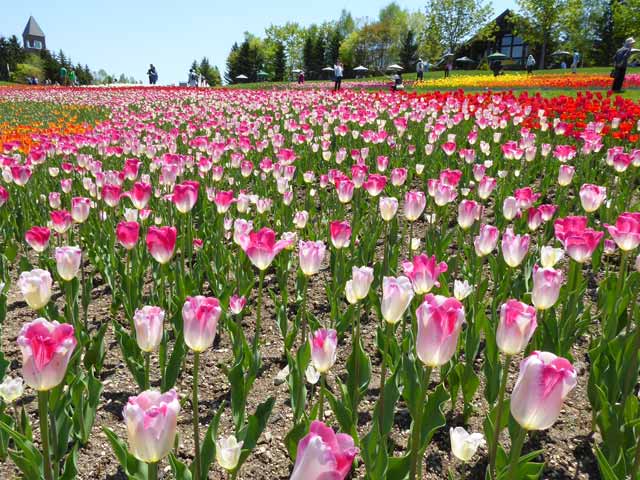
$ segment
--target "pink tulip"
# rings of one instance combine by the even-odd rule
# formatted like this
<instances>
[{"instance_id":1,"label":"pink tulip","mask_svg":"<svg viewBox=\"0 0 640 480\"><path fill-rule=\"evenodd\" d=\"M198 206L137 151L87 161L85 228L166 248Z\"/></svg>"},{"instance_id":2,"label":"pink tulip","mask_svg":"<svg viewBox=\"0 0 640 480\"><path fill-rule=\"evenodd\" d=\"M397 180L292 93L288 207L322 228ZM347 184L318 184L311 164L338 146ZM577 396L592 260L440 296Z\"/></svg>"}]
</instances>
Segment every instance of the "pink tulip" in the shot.
<instances>
[{"instance_id":1,"label":"pink tulip","mask_svg":"<svg viewBox=\"0 0 640 480\"><path fill-rule=\"evenodd\" d=\"M559 169L558 180L558 184L561 186L568 186L571 182L573 178L575 171L575 167L568 165L560 165Z\"/></svg>"},{"instance_id":2,"label":"pink tulip","mask_svg":"<svg viewBox=\"0 0 640 480\"><path fill-rule=\"evenodd\" d=\"M64 234L72 225L73 220L71 215L67 210L63 210L50 211L50 217L52 226L55 231L60 234Z\"/></svg>"},{"instance_id":3,"label":"pink tulip","mask_svg":"<svg viewBox=\"0 0 640 480\"><path fill-rule=\"evenodd\" d=\"M479 198L484 200L488 198L496 187L497 183L496 179L488 176L484 176L480 181L478 185L478 194Z\"/></svg>"},{"instance_id":4,"label":"pink tulip","mask_svg":"<svg viewBox=\"0 0 640 480\"><path fill-rule=\"evenodd\" d=\"M354 458L358 454L358 450L354 445L352 437L346 434L335 434L333 430L320 421L312 421L310 428L310 432L299 442L297 450L296 461L291 475L290 480L319 480L323 479L344 480L350 472Z\"/></svg>"},{"instance_id":5,"label":"pink tulip","mask_svg":"<svg viewBox=\"0 0 640 480\"><path fill-rule=\"evenodd\" d=\"M0 186L0 206L2 206L8 201L10 196L9 193L4 187Z\"/></svg>"},{"instance_id":6,"label":"pink tulip","mask_svg":"<svg viewBox=\"0 0 640 480\"><path fill-rule=\"evenodd\" d=\"M543 221L546 222L550 221L553 217L557 209L558 208L554 205L550 204L543 204L538 207Z\"/></svg>"},{"instance_id":7,"label":"pink tulip","mask_svg":"<svg viewBox=\"0 0 640 480\"><path fill-rule=\"evenodd\" d=\"M368 171L368 167L365 165L353 165L351 168L351 174L353 183L356 188L362 187L366 179Z\"/></svg>"},{"instance_id":8,"label":"pink tulip","mask_svg":"<svg viewBox=\"0 0 640 480\"><path fill-rule=\"evenodd\" d=\"M91 201L89 198L79 197L73 197L72 200L72 204L71 215L74 222L79 223L84 223L87 219L89 215L91 206Z\"/></svg>"},{"instance_id":9,"label":"pink tulip","mask_svg":"<svg viewBox=\"0 0 640 480\"><path fill-rule=\"evenodd\" d=\"M146 237L146 244L150 254L155 260L161 264L165 264L169 262L173 256L177 237L177 231L175 227L170 227L166 226L162 227L152 227L149 228Z\"/></svg>"},{"instance_id":10,"label":"pink tulip","mask_svg":"<svg viewBox=\"0 0 640 480\"><path fill-rule=\"evenodd\" d=\"M451 141L449 141L442 144L442 149L447 156L451 156L455 152L457 147L455 142Z\"/></svg>"},{"instance_id":11,"label":"pink tulip","mask_svg":"<svg viewBox=\"0 0 640 480\"><path fill-rule=\"evenodd\" d=\"M530 208L540 197L540 194L536 194L531 187L525 187L520 189L515 190L514 195L516 199L518 209L523 210Z\"/></svg>"},{"instance_id":12,"label":"pink tulip","mask_svg":"<svg viewBox=\"0 0 640 480\"><path fill-rule=\"evenodd\" d=\"M387 177L383 175L377 174L371 174L368 178L363 184L363 188L373 197L377 196L384 190L387 181Z\"/></svg>"},{"instance_id":13,"label":"pink tulip","mask_svg":"<svg viewBox=\"0 0 640 480\"><path fill-rule=\"evenodd\" d=\"M497 330L496 337L497 347L504 353L508 355L514 355L523 351L533 335L537 326L536 315L536 309L528 305L513 299L511 299L502 305L500 311L500 319Z\"/></svg>"},{"instance_id":14,"label":"pink tulip","mask_svg":"<svg viewBox=\"0 0 640 480\"><path fill-rule=\"evenodd\" d=\"M482 257L491 253L496 247L499 235L499 230L494 226L483 224L480 228L479 235L474 238L474 245L477 256Z\"/></svg>"},{"instance_id":15,"label":"pink tulip","mask_svg":"<svg viewBox=\"0 0 640 480\"><path fill-rule=\"evenodd\" d=\"M390 222L395 216L397 212L398 206L398 200L393 197L380 197L379 204L380 213L382 218L385 222Z\"/></svg>"},{"instance_id":16,"label":"pink tulip","mask_svg":"<svg viewBox=\"0 0 640 480\"><path fill-rule=\"evenodd\" d=\"M394 168L391 172L390 176L392 185L397 187L405 184L407 177L408 172L406 168Z\"/></svg>"},{"instance_id":17,"label":"pink tulip","mask_svg":"<svg viewBox=\"0 0 640 480\"><path fill-rule=\"evenodd\" d=\"M311 362L317 372L323 374L328 372L335 363L337 355L337 345L338 339L336 329L316 329L316 331L309 335L309 342L311 346Z\"/></svg>"},{"instance_id":18,"label":"pink tulip","mask_svg":"<svg viewBox=\"0 0 640 480\"><path fill-rule=\"evenodd\" d=\"M303 273L307 276L312 276L319 272L323 260L324 260L326 248L324 242L320 241L300 241L298 245L299 249L300 267Z\"/></svg>"},{"instance_id":19,"label":"pink tulip","mask_svg":"<svg viewBox=\"0 0 640 480\"><path fill-rule=\"evenodd\" d=\"M473 226L475 222L479 220L481 216L482 212L482 206L477 202L473 200L462 200L459 205L458 210L458 224L463 230L467 230Z\"/></svg>"},{"instance_id":20,"label":"pink tulip","mask_svg":"<svg viewBox=\"0 0 640 480\"><path fill-rule=\"evenodd\" d=\"M422 295L428 293L434 286L439 287L440 285L437 280L439 275L447 271L448 267L445 262L437 263L435 255L429 257L423 254L414 257L412 262L402 262L403 273L411 280L415 294Z\"/></svg>"},{"instance_id":21,"label":"pink tulip","mask_svg":"<svg viewBox=\"0 0 640 480\"><path fill-rule=\"evenodd\" d=\"M227 191L221 191L217 192L214 198L214 202L216 206L217 213L222 214L227 212L234 201L234 192L231 190Z\"/></svg>"},{"instance_id":22,"label":"pink tulip","mask_svg":"<svg viewBox=\"0 0 640 480\"><path fill-rule=\"evenodd\" d=\"M229 309L232 313L236 315L240 314L246 305L246 298L243 296L239 296L235 294L230 297L229 303Z\"/></svg>"},{"instance_id":23,"label":"pink tulip","mask_svg":"<svg viewBox=\"0 0 640 480\"><path fill-rule=\"evenodd\" d=\"M473 167L473 172L474 178L476 182L480 182L485 175L486 169L486 167L482 164L474 164Z\"/></svg>"},{"instance_id":24,"label":"pink tulip","mask_svg":"<svg viewBox=\"0 0 640 480\"><path fill-rule=\"evenodd\" d=\"M212 346L215 339L217 324L222 312L218 299L212 297L197 296L193 297L187 297L182 309L182 316L184 324L184 340L186 345L192 350L196 352L201 352Z\"/></svg>"},{"instance_id":25,"label":"pink tulip","mask_svg":"<svg viewBox=\"0 0 640 480\"><path fill-rule=\"evenodd\" d=\"M580 189L579 195L583 209L589 213L596 211L604 201L606 197L606 189L607 188L591 184L583 184Z\"/></svg>"},{"instance_id":26,"label":"pink tulip","mask_svg":"<svg viewBox=\"0 0 640 480\"><path fill-rule=\"evenodd\" d=\"M424 192L411 190L413 191L409 191L405 194L404 209L405 218L411 222L416 221L422 214L426 206L426 197Z\"/></svg>"},{"instance_id":27,"label":"pink tulip","mask_svg":"<svg viewBox=\"0 0 640 480\"><path fill-rule=\"evenodd\" d=\"M518 267L522 262L528 251L530 242L530 237L528 234L522 235L515 235L512 228L507 228L504 233L502 239L502 252L505 263L512 268Z\"/></svg>"},{"instance_id":28,"label":"pink tulip","mask_svg":"<svg viewBox=\"0 0 640 480\"><path fill-rule=\"evenodd\" d=\"M348 247L350 243L350 239L352 231L351 227L348 221L334 221L330 222L330 235L331 241L333 245L336 249L340 249Z\"/></svg>"},{"instance_id":29,"label":"pink tulip","mask_svg":"<svg viewBox=\"0 0 640 480\"><path fill-rule=\"evenodd\" d=\"M570 216L565 218L557 219L554 223L554 230L556 238L563 244L567 238L573 235L579 235L586 229L588 221L586 217L578 216Z\"/></svg>"},{"instance_id":30,"label":"pink tulip","mask_svg":"<svg viewBox=\"0 0 640 480\"><path fill-rule=\"evenodd\" d=\"M459 335L465 320L464 306L457 299L437 295L429 294L424 297L424 301L416 311L418 329L416 343L416 352L419 359L428 367L439 367L449 362L456 350Z\"/></svg>"},{"instance_id":31,"label":"pink tulip","mask_svg":"<svg viewBox=\"0 0 640 480\"><path fill-rule=\"evenodd\" d=\"M17 165L12 167L11 168L11 173L14 183L19 186L24 186L29 180L32 174L32 171L30 167L22 165Z\"/></svg>"},{"instance_id":32,"label":"pink tulip","mask_svg":"<svg viewBox=\"0 0 640 480\"><path fill-rule=\"evenodd\" d=\"M134 207L139 210L145 209L152 195L152 187L150 184L142 182L136 182L133 186L131 191L128 194L128 198L129 197Z\"/></svg>"},{"instance_id":33,"label":"pink tulip","mask_svg":"<svg viewBox=\"0 0 640 480\"><path fill-rule=\"evenodd\" d=\"M105 184L102 188L101 193L101 197L108 206L113 207L117 206L120 200L121 196L121 188L119 185L109 184Z\"/></svg>"},{"instance_id":34,"label":"pink tulip","mask_svg":"<svg viewBox=\"0 0 640 480\"><path fill-rule=\"evenodd\" d=\"M633 250L640 245L640 213L635 213L625 212L620 215L616 221L616 225L605 225L609 233L620 249L626 252Z\"/></svg>"},{"instance_id":35,"label":"pink tulip","mask_svg":"<svg viewBox=\"0 0 640 480\"><path fill-rule=\"evenodd\" d=\"M352 269L352 278L346 282L345 291L346 296L349 303L354 304L367 297L372 283L374 279L374 270L370 267L354 267Z\"/></svg>"},{"instance_id":36,"label":"pink tulip","mask_svg":"<svg viewBox=\"0 0 640 480\"><path fill-rule=\"evenodd\" d=\"M570 235L563 242L567 254L578 263L584 263L590 259L593 253L599 244L605 233L586 228L583 232Z\"/></svg>"},{"instance_id":37,"label":"pink tulip","mask_svg":"<svg viewBox=\"0 0 640 480\"><path fill-rule=\"evenodd\" d=\"M180 404L177 393L172 389L164 393L153 390L148 390L136 396L129 397L128 401L123 410L123 415L126 425L130 451L135 458L145 463L157 463L169 454L174 445L177 427L177 419L180 409Z\"/></svg>"},{"instance_id":38,"label":"pink tulip","mask_svg":"<svg viewBox=\"0 0 640 480\"><path fill-rule=\"evenodd\" d=\"M199 186L198 182L186 181L181 184L174 185L172 200L175 205L177 210L181 213L187 213L191 211L197 202L198 196Z\"/></svg>"},{"instance_id":39,"label":"pink tulip","mask_svg":"<svg viewBox=\"0 0 640 480\"><path fill-rule=\"evenodd\" d=\"M347 178L344 179L336 180L336 187L339 200L342 203L349 203L353 197L354 185L352 181Z\"/></svg>"},{"instance_id":40,"label":"pink tulip","mask_svg":"<svg viewBox=\"0 0 640 480\"><path fill-rule=\"evenodd\" d=\"M249 235L253 228L253 222L239 218L234 221L233 230L233 240L237 245L241 245L241 238L246 235Z\"/></svg>"},{"instance_id":41,"label":"pink tulip","mask_svg":"<svg viewBox=\"0 0 640 480\"><path fill-rule=\"evenodd\" d=\"M275 232L268 228L264 227L260 231L256 232L252 231L248 234L241 235L239 239L241 247L255 267L263 271L267 269L275 257L278 253L292 244L292 240L283 240L276 241Z\"/></svg>"},{"instance_id":42,"label":"pink tulip","mask_svg":"<svg viewBox=\"0 0 640 480\"><path fill-rule=\"evenodd\" d=\"M138 241L139 237L140 225L136 222L120 222L116 228L116 237L118 241L124 248L128 250L132 250L136 245Z\"/></svg>"},{"instance_id":43,"label":"pink tulip","mask_svg":"<svg viewBox=\"0 0 640 480\"><path fill-rule=\"evenodd\" d=\"M557 302L561 285L563 280L562 272L553 268L541 268L534 264L533 277L532 303L539 310L545 310L551 308Z\"/></svg>"},{"instance_id":44,"label":"pink tulip","mask_svg":"<svg viewBox=\"0 0 640 480\"><path fill-rule=\"evenodd\" d=\"M434 196L434 200L437 206L443 206L448 204L455 200L457 196L457 192L454 187L450 186L439 181L435 185Z\"/></svg>"},{"instance_id":45,"label":"pink tulip","mask_svg":"<svg viewBox=\"0 0 640 480\"><path fill-rule=\"evenodd\" d=\"M515 197L506 197L503 202L503 215L506 220L510 221L514 219L518 215L519 211Z\"/></svg>"},{"instance_id":46,"label":"pink tulip","mask_svg":"<svg viewBox=\"0 0 640 480\"><path fill-rule=\"evenodd\" d=\"M553 425L560 413L565 399L577 383L577 373L569 361L548 352L541 352L535 351L521 362L519 375L512 393L510 404L511 413L516 421L526 430L545 430Z\"/></svg>"},{"instance_id":47,"label":"pink tulip","mask_svg":"<svg viewBox=\"0 0 640 480\"><path fill-rule=\"evenodd\" d=\"M293 222L297 229L304 229L308 221L309 215L308 211L302 210L304 211L299 211L294 214Z\"/></svg>"},{"instance_id":48,"label":"pink tulip","mask_svg":"<svg viewBox=\"0 0 640 480\"><path fill-rule=\"evenodd\" d=\"M541 210L537 207L530 207L527 211L527 225L530 231L536 231L543 222Z\"/></svg>"},{"instance_id":49,"label":"pink tulip","mask_svg":"<svg viewBox=\"0 0 640 480\"><path fill-rule=\"evenodd\" d=\"M61 206L61 194L58 192L49 192L48 197L49 205L51 209L59 209Z\"/></svg>"},{"instance_id":50,"label":"pink tulip","mask_svg":"<svg viewBox=\"0 0 640 480\"><path fill-rule=\"evenodd\" d=\"M74 327L68 324L61 324L56 321L50 322L43 318L39 318L23 326L18 336L17 342L22 354L22 374L27 385L38 391L47 391L57 386L63 381L69 361L76 346L77 342L74 335Z\"/></svg>"},{"instance_id":51,"label":"pink tulip","mask_svg":"<svg viewBox=\"0 0 640 480\"><path fill-rule=\"evenodd\" d=\"M441 183L449 186L455 189L458 185L462 177L462 172L459 170L452 170L448 168L440 172L439 179Z\"/></svg>"},{"instance_id":52,"label":"pink tulip","mask_svg":"<svg viewBox=\"0 0 640 480\"><path fill-rule=\"evenodd\" d=\"M63 280L68 281L72 281L77 275L81 266L82 252L80 248L76 246L64 246L55 248L55 257L58 273Z\"/></svg>"},{"instance_id":53,"label":"pink tulip","mask_svg":"<svg viewBox=\"0 0 640 480\"><path fill-rule=\"evenodd\" d=\"M164 323L165 313L159 306L145 306L140 309L136 309L133 319L134 325L136 332L136 340L140 349L145 352L151 352L157 349L161 342L164 328Z\"/></svg>"},{"instance_id":54,"label":"pink tulip","mask_svg":"<svg viewBox=\"0 0 640 480\"><path fill-rule=\"evenodd\" d=\"M33 227L25 233L25 240L37 253L41 253L47 248L49 243L51 232L49 228L45 227L40 227L36 226Z\"/></svg>"},{"instance_id":55,"label":"pink tulip","mask_svg":"<svg viewBox=\"0 0 640 480\"><path fill-rule=\"evenodd\" d=\"M413 288L409 279L403 275L396 278L392 277L383 277L383 294L381 304L381 309L382 315L386 322L390 324L398 323L404 315L414 295Z\"/></svg>"}]
</instances>

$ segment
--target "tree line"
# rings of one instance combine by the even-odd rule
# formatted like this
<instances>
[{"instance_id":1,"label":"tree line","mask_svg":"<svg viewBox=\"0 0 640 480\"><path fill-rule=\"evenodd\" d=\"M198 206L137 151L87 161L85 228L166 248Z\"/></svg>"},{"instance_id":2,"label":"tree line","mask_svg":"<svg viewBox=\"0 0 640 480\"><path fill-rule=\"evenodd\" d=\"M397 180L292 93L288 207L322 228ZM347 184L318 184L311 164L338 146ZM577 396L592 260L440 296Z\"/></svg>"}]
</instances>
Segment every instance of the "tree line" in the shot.
<instances>
[{"instance_id":1,"label":"tree line","mask_svg":"<svg viewBox=\"0 0 640 480\"><path fill-rule=\"evenodd\" d=\"M74 70L76 79L80 85L120 83L139 83L136 79L122 74L118 76L101 69L96 72L91 70L88 65L75 62L61 50L56 53L46 49L36 52L24 50L17 36L13 35L9 37L0 36L0 80L26 83L27 77L36 78L41 84L47 79L54 83L59 80L60 72L63 67L68 71Z\"/></svg>"},{"instance_id":2,"label":"tree line","mask_svg":"<svg viewBox=\"0 0 640 480\"><path fill-rule=\"evenodd\" d=\"M376 18L354 18L350 12L343 9L338 19L304 27L296 22L288 22L283 25L270 25L261 37L246 31L242 41L233 44L227 59L224 78L227 83L238 83L238 76L246 76L250 82L266 79L277 81L288 80L293 70L302 69L308 79L319 79L329 75L321 69L333 65L339 58L345 65L346 76L354 74L352 69L360 64L366 67L374 74L382 73L390 63L399 63L410 72L419 58L435 63L447 52L457 53L463 51L471 40L480 40L488 46L497 41L496 14L487 0L427 0L426 5L418 11L410 11L393 2L382 8ZM609 65L616 50L627 36L640 35L640 24L637 20L640 10L640 0L515 0L518 8L507 16L513 33L527 42L530 52L536 57L538 68L544 68L552 64L550 53L557 49L580 52L582 65L588 66Z\"/></svg>"}]
</instances>

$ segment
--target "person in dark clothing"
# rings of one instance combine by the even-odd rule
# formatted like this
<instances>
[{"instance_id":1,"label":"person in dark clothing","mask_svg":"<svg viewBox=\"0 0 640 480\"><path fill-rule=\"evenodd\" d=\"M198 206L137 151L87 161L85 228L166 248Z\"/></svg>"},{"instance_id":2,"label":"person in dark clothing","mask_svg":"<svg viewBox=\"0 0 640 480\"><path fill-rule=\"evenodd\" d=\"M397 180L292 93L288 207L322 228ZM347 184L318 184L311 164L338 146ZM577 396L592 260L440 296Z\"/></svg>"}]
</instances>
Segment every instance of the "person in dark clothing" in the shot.
<instances>
[{"instance_id":1,"label":"person in dark clothing","mask_svg":"<svg viewBox=\"0 0 640 480\"><path fill-rule=\"evenodd\" d=\"M625 78L628 60L632 52L632 48L635 43L634 38L630 37L624 42L624 44L616 53L614 57L614 67L611 74L613 78L612 91L615 92L621 92L622 86Z\"/></svg>"},{"instance_id":2,"label":"person in dark clothing","mask_svg":"<svg viewBox=\"0 0 640 480\"><path fill-rule=\"evenodd\" d=\"M499 60L495 60L491 63L490 67L494 74L494 78L502 74L503 67L502 64L503 63Z\"/></svg>"},{"instance_id":3,"label":"person in dark clothing","mask_svg":"<svg viewBox=\"0 0 640 480\"><path fill-rule=\"evenodd\" d=\"M147 73L149 79L149 83L152 85L156 84L158 78L158 74L156 69L154 65L150 63L150 67Z\"/></svg>"},{"instance_id":4,"label":"person in dark clothing","mask_svg":"<svg viewBox=\"0 0 640 480\"><path fill-rule=\"evenodd\" d=\"M628 61L632 53L632 48L635 43L635 39L630 36L616 53L614 57L614 68L611 75L614 78L612 88L612 92L621 92L623 83L625 78Z\"/></svg>"}]
</instances>

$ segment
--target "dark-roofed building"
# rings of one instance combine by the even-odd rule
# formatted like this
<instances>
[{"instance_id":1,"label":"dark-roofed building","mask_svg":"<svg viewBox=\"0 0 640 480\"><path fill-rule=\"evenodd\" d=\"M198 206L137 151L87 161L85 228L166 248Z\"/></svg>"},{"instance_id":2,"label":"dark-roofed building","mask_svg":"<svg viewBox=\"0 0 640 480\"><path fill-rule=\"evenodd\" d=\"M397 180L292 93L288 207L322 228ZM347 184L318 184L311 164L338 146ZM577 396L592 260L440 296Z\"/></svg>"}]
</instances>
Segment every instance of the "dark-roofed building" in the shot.
<instances>
[{"instance_id":1,"label":"dark-roofed building","mask_svg":"<svg viewBox=\"0 0 640 480\"><path fill-rule=\"evenodd\" d=\"M481 35L475 37L471 39L457 52L457 56L466 55L479 62L483 61L489 54L498 52L504 54L507 58L502 62L506 68L524 68L527 56L533 53L534 48L528 44L515 32L513 19L511 10L507 9L497 17L487 26L493 33L488 40Z\"/></svg>"},{"instance_id":2,"label":"dark-roofed building","mask_svg":"<svg viewBox=\"0 0 640 480\"><path fill-rule=\"evenodd\" d=\"M28 51L37 52L46 49L45 35L41 28L33 16L30 16L22 35L24 48Z\"/></svg>"}]
</instances>

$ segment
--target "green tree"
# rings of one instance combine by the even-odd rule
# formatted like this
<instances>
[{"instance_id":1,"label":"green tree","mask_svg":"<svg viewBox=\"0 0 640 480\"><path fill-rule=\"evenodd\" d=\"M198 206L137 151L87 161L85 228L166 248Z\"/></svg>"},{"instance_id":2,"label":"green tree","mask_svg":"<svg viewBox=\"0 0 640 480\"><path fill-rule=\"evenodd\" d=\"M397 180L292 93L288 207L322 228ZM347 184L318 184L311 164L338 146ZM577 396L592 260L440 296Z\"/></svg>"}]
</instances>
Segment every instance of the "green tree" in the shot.
<instances>
[{"instance_id":1,"label":"green tree","mask_svg":"<svg viewBox=\"0 0 640 480\"><path fill-rule=\"evenodd\" d=\"M636 37L640 36L640 24L637 22L640 15L640 0L616 0L611 4L613 23L613 37L618 40L615 46L617 49L624 39L631 36Z\"/></svg>"},{"instance_id":2,"label":"green tree","mask_svg":"<svg viewBox=\"0 0 640 480\"><path fill-rule=\"evenodd\" d=\"M284 44L281 42L277 42L276 45L274 59L273 63L274 81L284 81L286 73L286 56Z\"/></svg>"},{"instance_id":3,"label":"green tree","mask_svg":"<svg viewBox=\"0 0 640 480\"><path fill-rule=\"evenodd\" d=\"M601 39L599 36L599 28L606 16L609 2L605 0L567 0L566 8L564 13L561 40L566 48L575 49L582 54L583 64L589 64L598 61L598 46ZM611 36L606 41L611 43Z\"/></svg>"},{"instance_id":4,"label":"green tree","mask_svg":"<svg viewBox=\"0 0 640 480\"><path fill-rule=\"evenodd\" d=\"M519 16L522 20L516 23L517 33L530 43L540 43L540 49L538 63L538 68L544 68L548 49L559 36L567 10L567 0L516 0L520 9Z\"/></svg>"},{"instance_id":5,"label":"green tree","mask_svg":"<svg viewBox=\"0 0 640 480\"><path fill-rule=\"evenodd\" d=\"M219 71L211 65L207 57L203 57L198 66L197 67L197 71L204 77L206 81L209 86L216 86L221 84L221 80L220 78Z\"/></svg>"},{"instance_id":6,"label":"green tree","mask_svg":"<svg viewBox=\"0 0 640 480\"><path fill-rule=\"evenodd\" d=\"M443 50L454 52L461 46L463 42L476 34L481 28L487 24L493 13L493 8L482 0L428 0L425 11L428 25L433 29L430 33L439 43Z\"/></svg>"},{"instance_id":7,"label":"green tree","mask_svg":"<svg viewBox=\"0 0 640 480\"><path fill-rule=\"evenodd\" d=\"M27 83L28 78L37 78L40 83L44 80L44 63L40 56L33 54L27 54L22 63L18 63L11 75L11 80L18 83Z\"/></svg>"},{"instance_id":8,"label":"green tree","mask_svg":"<svg viewBox=\"0 0 640 480\"><path fill-rule=\"evenodd\" d=\"M226 62L225 81L228 85L236 82L235 77L240 74L239 69L239 55L240 49L237 43L234 43L228 56Z\"/></svg>"},{"instance_id":9,"label":"green tree","mask_svg":"<svg viewBox=\"0 0 640 480\"><path fill-rule=\"evenodd\" d=\"M7 80L9 79L10 72L14 71L19 63L23 63L25 61L26 55L20 44L18 38L14 35L8 38L0 37L0 79Z\"/></svg>"},{"instance_id":10,"label":"green tree","mask_svg":"<svg viewBox=\"0 0 640 480\"><path fill-rule=\"evenodd\" d=\"M407 72L413 67L416 62L417 58L417 52L418 48L413 31L409 29L406 34L402 42L399 56L401 64L405 69Z\"/></svg>"},{"instance_id":11,"label":"green tree","mask_svg":"<svg viewBox=\"0 0 640 480\"><path fill-rule=\"evenodd\" d=\"M306 34L305 29L295 22L288 22L282 26L272 25L265 29L265 33L267 41L274 45L279 42L284 45L288 64L287 66L288 70L301 67L304 61L303 48Z\"/></svg>"}]
</instances>

